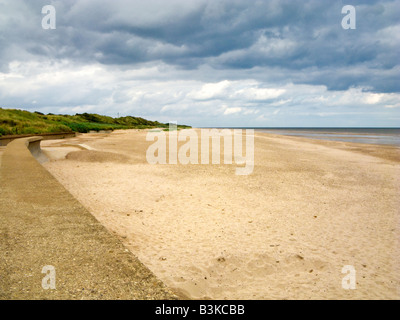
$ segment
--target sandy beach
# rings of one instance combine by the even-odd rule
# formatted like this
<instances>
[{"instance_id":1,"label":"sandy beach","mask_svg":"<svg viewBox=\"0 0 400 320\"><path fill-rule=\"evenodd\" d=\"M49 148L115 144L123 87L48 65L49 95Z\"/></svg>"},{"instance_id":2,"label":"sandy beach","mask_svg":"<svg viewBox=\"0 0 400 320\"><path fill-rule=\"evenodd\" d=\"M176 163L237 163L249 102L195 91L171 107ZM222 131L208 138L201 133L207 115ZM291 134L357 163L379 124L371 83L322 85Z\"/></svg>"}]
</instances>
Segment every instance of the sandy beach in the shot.
<instances>
[{"instance_id":1,"label":"sandy beach","mask_svg":"<svg viewBox=\"0 0 400 320\"><path fill-rule=\"evenodd\" d=\"M42 165L109 230L117 235L128 249L135 255L160 279L182 297L197 299L400 299L400 294L400 150L394 147L316 140L263 133L255 133L255 164L253 174L246 176L235 175L236 165L151 165L146 160L146 150L153 143L146 141L146 131L128 130L102 134L83 134L71 139L42 141L42 148L51 160ZM353 291L342 288L342 268L347 265L354 266L356 273L356 287Z\"/></svg>"}]
</instances>

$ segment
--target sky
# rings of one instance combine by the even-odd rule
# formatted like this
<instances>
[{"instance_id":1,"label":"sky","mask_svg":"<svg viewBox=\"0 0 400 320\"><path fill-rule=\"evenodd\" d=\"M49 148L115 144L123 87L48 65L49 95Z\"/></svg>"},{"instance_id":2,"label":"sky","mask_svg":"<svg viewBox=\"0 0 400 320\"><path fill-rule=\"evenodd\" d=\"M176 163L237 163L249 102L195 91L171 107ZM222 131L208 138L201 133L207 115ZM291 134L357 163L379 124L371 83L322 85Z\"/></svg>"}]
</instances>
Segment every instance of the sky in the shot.
<instances>
[{"instance_id":1,"label":"sky","mask_svg":"<svg viewBox=\"0 0 400 320\"><path fill-rule=\"evenodd\" d=\"M400 127L400 0L388 1L339 1L311 0L307 1L213 0L148 0L144 1L100 0L0 0L0 107L59 114L96 113L115 117L130 115L163 122L173 121L199 127ZM355 29L343 29L342 22L349 12L341 13L344 5L352 5L355 9ZM50 22L47 10L42 14L42 7L52 5L55 10L55 29L44 29L41 24Z\"/></svg>"}]
</instances>

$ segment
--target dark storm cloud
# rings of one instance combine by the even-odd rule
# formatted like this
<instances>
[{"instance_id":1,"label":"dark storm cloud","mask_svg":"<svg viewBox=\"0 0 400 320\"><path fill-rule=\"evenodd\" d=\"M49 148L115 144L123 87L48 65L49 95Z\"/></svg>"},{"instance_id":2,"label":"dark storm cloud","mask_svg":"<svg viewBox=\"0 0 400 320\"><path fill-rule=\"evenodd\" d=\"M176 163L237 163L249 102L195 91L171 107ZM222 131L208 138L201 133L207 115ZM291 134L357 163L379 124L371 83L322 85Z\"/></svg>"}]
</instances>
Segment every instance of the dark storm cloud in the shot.
<instances>
[{"instance_id":1,"label":"dark storm cloud","mask_svg":"<svg viewBox=\"0 0 400 320\"><path fill-rule=\"evenodd\" d=\"M277 78L284 76L287 82L324 85L333 90L344 90L350 87L362 86L374 91L385 92L400 92L400 83L398 78L399 44L397 35L399 31L398 17L400 1L260 1L163 1L103 1L78 0L62 1L35 0L31 1L0 1L1 10L0 59L1 70L6 70L8 63L15 59L28 59L35 57L40 59L71 60L84 64L94 62L110 65L133 65L146 62L159 61L184 69L194 69L206 64L217 70L230 69L274 68ZM41 30L41 7L50 3L57 9L57 30ZM357 30L344 30L341 26L342 15L341 8L346 4L356 5L357 14Z\"/></svg>"}]
</instances>

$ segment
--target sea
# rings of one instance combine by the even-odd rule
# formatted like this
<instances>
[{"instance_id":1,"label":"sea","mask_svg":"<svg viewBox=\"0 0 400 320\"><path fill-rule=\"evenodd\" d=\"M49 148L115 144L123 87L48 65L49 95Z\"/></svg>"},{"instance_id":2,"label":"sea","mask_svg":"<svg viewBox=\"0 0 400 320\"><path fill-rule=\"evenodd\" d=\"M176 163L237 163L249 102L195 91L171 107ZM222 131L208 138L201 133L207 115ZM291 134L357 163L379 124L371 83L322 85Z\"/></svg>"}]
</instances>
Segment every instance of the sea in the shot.
<instances>
[{"instance_id":1,"label":"sea","mask_svg":"<svg viewBox=\"0 0 400 320\"><path fill-rule=\"evenodd\" d=\"M344 127L336 128L316 127L310 128L303 128L305 127L297 128L291 127L283 128L285 127L274 128L268 127L270 128L252 128L256 131L277 134L310 138L315 139L339 141L372 144L391 145L400 147L400 128L342 128Z\"/></svg>"}]
</instances>

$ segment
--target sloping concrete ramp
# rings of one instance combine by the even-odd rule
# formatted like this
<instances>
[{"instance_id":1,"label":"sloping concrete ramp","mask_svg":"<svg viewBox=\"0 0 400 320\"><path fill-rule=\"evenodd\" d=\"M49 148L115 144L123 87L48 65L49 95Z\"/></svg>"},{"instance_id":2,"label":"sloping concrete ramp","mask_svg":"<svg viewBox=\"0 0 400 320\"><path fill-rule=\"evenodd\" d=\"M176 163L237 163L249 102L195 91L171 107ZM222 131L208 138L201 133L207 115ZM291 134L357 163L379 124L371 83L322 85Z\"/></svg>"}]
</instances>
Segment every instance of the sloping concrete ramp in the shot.
<instances>
[{"instance_id":1,"label":"sloping concrete ramp","mask_svg":"<svg viewBox=\"0 0 400 320\"><path fill-rule=\"evenodd\" d=\"M0 176L0 299L176 299L175 295L160 281L86 210L55 178L40 165L29 150L40 156L40 137L13 140L7 147L1 159Z\"/></svg>"}]
</instances>

